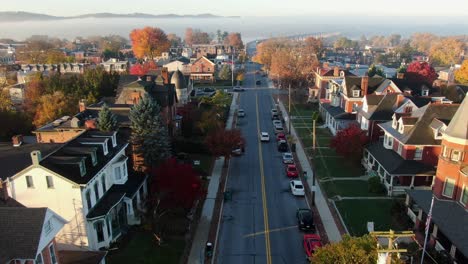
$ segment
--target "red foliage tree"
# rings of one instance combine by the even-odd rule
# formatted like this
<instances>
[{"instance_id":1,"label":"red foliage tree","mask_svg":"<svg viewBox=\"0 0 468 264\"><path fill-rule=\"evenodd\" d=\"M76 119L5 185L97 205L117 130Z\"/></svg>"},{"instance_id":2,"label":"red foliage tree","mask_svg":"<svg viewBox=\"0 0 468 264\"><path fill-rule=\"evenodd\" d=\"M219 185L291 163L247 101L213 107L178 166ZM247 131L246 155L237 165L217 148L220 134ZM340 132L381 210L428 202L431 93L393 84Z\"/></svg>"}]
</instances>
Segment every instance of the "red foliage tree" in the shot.
<instances>
[{"instance_id":1,"label":"red foliage tree","mask_svg":"<svg viewBox=\"0 0 468 264\"><path fill-rule=\"evenodd\" d=\"M205 140L205 143L207 147L213 155L218 157L223 155L227 161L231 156L233 149L237 147L244 142L244 140L241 134L240 130L236 129L228 130L223 129L225 128L220 128L208 134Z\"/></svg>"},{"instance_id":2,"label":"red foliage tree","mask_svg":"<svg viewBox=\"0 0 468 264\"><path fill-rule=\"evenodd\" d=\"M357 125L353 124L348 127L342 130L338 131L335 137L333 137L330 143L331 148L335 149L336 153L345 157L356 161L360 160L363 151L363 147L368 143L368 138L365 131L361 130Z\"/></svg>"},{"instance_id":3,"label":"red foliage tree","mask_svg":"<svg viewBox=\"0 0 468 264\"><path fill-rule=\"evenodd\" d=\"M160 207L168 209L177 207L187 209L191 208L195 200L200 197L202 193L202 189L200 177L190 164L179 163L175 158L171 158L152 171L153 179L154 179L151 186L151 194L160 194L158 197L161 201Z\"/></svg>"},{"instance_id":4,"label":"red foliage tree","mask_svg":"<svg viewBox=\"0 0 468 264\"><path fill-rule=\"evenodd\" d=\"M158 67L157 66L154 61L150 60L151 61L144 62L143 64L137 63L132 66L129 71L131 75L135 75L140 76L146 75L150 70L157 70Z\"/></svg>"},{"instance_id":5,"label":"red foliage tree","mask_svg":"<svg viewBox=\"0 0 468 264\"><path fill-rule=\"evenodd\" d=\"M406 79L412 82L423 83L425 83L431 86L432 86L433 82L438 78L438 75L435 70L429 63L425 62L420 62L416 61L408 65L406 72Z\"/></svg>"}]
</instances>

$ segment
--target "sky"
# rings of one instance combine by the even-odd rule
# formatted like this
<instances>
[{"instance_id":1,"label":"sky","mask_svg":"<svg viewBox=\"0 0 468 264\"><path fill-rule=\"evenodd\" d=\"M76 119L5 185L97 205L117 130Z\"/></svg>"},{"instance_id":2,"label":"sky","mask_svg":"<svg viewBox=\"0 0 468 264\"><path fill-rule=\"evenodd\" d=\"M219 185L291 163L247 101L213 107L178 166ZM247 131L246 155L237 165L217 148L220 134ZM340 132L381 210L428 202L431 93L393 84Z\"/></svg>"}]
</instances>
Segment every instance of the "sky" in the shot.
<instances>
[{"instance_id":1,"label":"sky","mask_svg":"<svg viewBox=\"0 0 468 264\"><path fill-rule=\"evenodd\" d=\"M209 13L224 16L280 16L309 15L324 15L328 16L347 15L394 16L468 16L468 0L390 0L386 1L366 0L333 0L329 1L311 0L175 0L171 1L151 0L140 0L136 2L131 2L127 0L82 0L78 1L62 0L22 0L20 1L2 1L0 11L21 11L60 16L70 16L91 13L109 12L114 13L131 13L166 14L170 13L179 14L194 14Z\"/></svg>"}]
</instances>

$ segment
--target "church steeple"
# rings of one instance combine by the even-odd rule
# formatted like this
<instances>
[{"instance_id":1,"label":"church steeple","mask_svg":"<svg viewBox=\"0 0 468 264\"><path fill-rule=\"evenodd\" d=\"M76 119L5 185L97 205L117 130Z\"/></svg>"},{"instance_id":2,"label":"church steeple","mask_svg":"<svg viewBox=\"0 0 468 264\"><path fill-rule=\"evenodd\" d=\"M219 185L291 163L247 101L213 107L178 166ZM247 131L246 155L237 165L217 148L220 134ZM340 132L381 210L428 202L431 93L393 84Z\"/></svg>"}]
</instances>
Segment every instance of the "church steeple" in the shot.
<instances>
[{"instance_id":1,"label":"church steeple","mask_svg":"<svg viewBox=\"0 0 468 264\"><path fill-rule=\"evenodd\" d=\"M444 138L448 141L464 145L468 145L468 92L458 109L444 133Z\"/></svg>"}]
</instances>

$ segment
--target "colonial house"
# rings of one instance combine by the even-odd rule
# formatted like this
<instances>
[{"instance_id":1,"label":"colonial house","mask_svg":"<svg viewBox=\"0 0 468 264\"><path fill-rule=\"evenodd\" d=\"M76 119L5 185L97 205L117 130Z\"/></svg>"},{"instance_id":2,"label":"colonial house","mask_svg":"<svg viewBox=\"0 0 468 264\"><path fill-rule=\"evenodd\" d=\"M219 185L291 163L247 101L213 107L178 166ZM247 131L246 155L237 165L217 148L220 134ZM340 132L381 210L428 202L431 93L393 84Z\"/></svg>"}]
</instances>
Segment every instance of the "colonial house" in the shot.
<instances>
[{"instance_id":1,"label":"colonial house","mask_svg":"<svg viewBox=\"0 0 468 264\"><path fill-rule=\"evenodd\" d=\"M208 57L225 54L231 54L234 50L232 46L219 44L193 44L192 47L193 54L198 58L204 57Z\"/></svg>"},{"instance_id":2,"label":"colonial house","mask_svg":"<svg viewBox=\"0 0 468 264\"><path fill-rule=\"evenodd\" d=\"M215 81L216 64L208 59L207 57L203 56L196 60L192 63L191 68L190 78L193 82L206 83L214 83Z\"/></svg>"},{"instance_id":3,"label":"colonial house","mask_svg":"<svg viewBox=\"0 0 468 264\"><path fill-rule=\"evenodd\" d=\"M182 57L181 57L174 60L163 65L163 67L166 67L169 72L181 71L185 76L189 76L191 71L190 62L190 60L186 58Z\"/></svg>"},{"instance_id":4,"label":"colonial house","mask_svg":"<svg viewBox=\"0 0 468 264\"><path fill-rule=\"evenodd\" d=\"M408 190L406 197L407 213L413 221L417 230L424 231L426 221L431 205L431 200L434 199L430 229L429 245L433 247L438 251L445 250L455 259L456 263L468 263L468 241L466 238L467 234L468 212L468 101L467 95L448 125L445 130L441 130L439 136L441 139L441 150L438 157L437 170L432 190Z\"/></svg>"},{"instance_id":5,"label":"colonial house","mask_svg":"<svg viewBox=\"0 0 468 264\"><path fill-rule=\"evenodd\" d=\"M139 211L144 209L143 202L147 194L146 175L129 174L127 167L127 158L125 151L128 145L114 132L88 131L65 144L38 144L31 146L10 147L0 160L2 168L14 166L8 173L2 174L2 179L7 181L9 192L14 199L27 207L48 207L67 221L63 228L56 236L57 242L95 250L107 247L127 231L127 226L140 223ZM26 151L31 149L29 162L25 160Z\"/></svg>"},{"instance_id":6,"label":"colonial house","mask_svg":"<svg viewBox=\"0 0 468 264\"><path fill-rule=\"evenodd\" d=\"M100 65L104 68L105 71L110 72L124 73L128 72L130 65L129 61L119 61L118 59L112 58L108 60L99 64Z\"/></svg>"},{"instance_id":7,"label":"colonial house","mask_svg":"<svg viewBox=\"0 0 468 264\"><path fill-rule=\"evenodd\" d=\"M369 173L378 176L386 187L388 195L396 195L401 194L408 189L430 189L433 184L435 172L435 168L441 148L442 133L446 128L458 108L458 105L446 104L429 104L409 113L398 113L393 114L393 121L378 124L384 133L383 139L371 144L365 148L362 163Z\"/></svg>"},{"instance_id":8,"label":"colonial house","mask_svg":"<svg viewBox=\"0 0 468 264\"><path fill-rule=\"evenodd\" d=\"M88 63L62 63L58 64L22 64L21 66L21 70L25 72L59 72L63 74L66 73L70 73L83 74L86 69L92 67L92 65Z\"/></svg>"},{"instance_id":9,"label":"colonial house","mask_svg":"<svg viewBox=\"0 0 468 264\"><path fill-rule=\"evenodd\" d=\"M338 67L331 68L325 67L318 67L314 72L315 81L315 85L311 88L309 88L309 101L315 102L321 100L325 99L325 102L329 97L330 92L328 88L329 82L331 80L343 80L345 76L354 76L347 70L341 69Z\"/></svg>"}]
</instances>

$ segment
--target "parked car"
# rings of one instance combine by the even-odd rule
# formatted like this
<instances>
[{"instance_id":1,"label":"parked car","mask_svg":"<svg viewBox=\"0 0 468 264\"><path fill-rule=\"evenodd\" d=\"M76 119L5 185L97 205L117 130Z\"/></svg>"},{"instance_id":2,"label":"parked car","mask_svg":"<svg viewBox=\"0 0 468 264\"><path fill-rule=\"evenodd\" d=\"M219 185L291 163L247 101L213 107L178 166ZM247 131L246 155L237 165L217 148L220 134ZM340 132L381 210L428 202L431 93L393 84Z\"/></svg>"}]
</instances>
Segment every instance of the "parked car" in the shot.
<instances>
[{"instance_id":1,"label":"parked car","mask_svg":"<svg viewBox=\"0 0 468 264\"><path fill-rule=\"evenodd\" d=\"M241 147L237 147L232 150L232 155L235 156L240 156L242 153L242 151Z\"/></svg>"},{"instance_id":2,"label":"parked car","mask_svg":"<svg viewBox=\"0 0 468 264\"><path fill-rule=\"evenodd\" d=\"M320 236L317 234L305 234L303 237L303 244L304 250L308 259L309 261L317 248L322 247L322 242Z\"/></svg>"},{"instance_id":3,"label":"parked car","mask_svg":"<svg viewBox=\"0 0 468 264\"><path fill-rule=\"evenodd\" d=\"M257 80L256 83L256 85L261 85L261 81L259 80Z\"/></svg>"},{"instance_id":4,"label":"parked car","mask_svg":"<svg viewBox=\"0 0 468 264\"><path fill-rule=\"evenodd\" d=\"M282 140L278 141L277 145L278 151L283 152L287 152L288 150L288 145L286 141L287 140Z\"/></svg>"},{"instance_id":5,"label":"parked car","mask_svg":"<svg viewBox=\"0 0 468 264\"><path fill-rule=\"evenodd\" d=\"M305 196L304 187L301 181L299 180L291 180L290 182L290 186L292 194L296 196Z\"/></svg>"},{"instance_id":6,"label":"parked car","mask_svg":"<svg viewBox=\"0 0 468 264\"><path fill-rule=\"evenodd\" d=\"M297 221L299 229L302 230L311 231L315 231L315 224L314 224L312 211L310 209L300 208L302 209L297 209L296 214Z\"/></svg>"},{"instance_id":7,"label":"parked car","mask_svg":"<svg viewBox=\"0 0 468 264\"><path fill-rule=\"evenodd\" d=\"M294 159L292 154L288 152L282 154L282 159L284 164L292 164L294 163Z\"/></svg>"},{"instance_id":8,"label":"parked car","mask_svg":"<svg viewBox=\"0 0 468 264\"><path fill-rule=\"evenodd\" d=\"M261 142L269 142L270 140L268 132L261 132L260 137Z\"/></svg>"},{"instance_id":9,"label":"parked car","mask_svg":"<svg viewBox=\"0 0 468 264\"><path fill-rule=\"evenodd\" d=\"M279 125L283 126L282 125L282 122L279 120L276 119L272 121L274 126Z\"/></svg>"},{"instance_id":10,"label":"parked car","mask_svg":"<svg viewBox=\"0 0 468 264\"><path fill-rule=\"evenodd\" d=\"M233 89L233 91L237 92L244 91L246 90L242 87L240 86L235 86Z\"/></svg>"},{"instance_id":11,"label":"parked car","mask_svg":"<svg viewBox=\"0 0 468 264\"><path fill-rule=\"evenodd\" d=\"M298 171L296 165L292 164L290 164L286 166L286 173L287 177L294 178L298 177Z\"/></svg>"},{"instance_id":12,"label":"parked car","mask_svg":"<svg viewBox=\"0 0 468 264\"><path fill-rule=\"evenodd\" d=\"M276 137L277 141L284 140L286 141L286 135L283 133L278 133Z\"/></svg>"},{"instance_id":13,"label":"parked car","mask_svg":"<svg viewBox=\"0 0 468 264\"><path fill-rule=\"evenodd\" d=\"M283 128L282 124L280 125L275 125L274 128L275 134L279 133L283 133L284 132L284 128Z\"/></svg>"},{"instance_id":14,"label":"parked car","mask_svg":"<svg viewBox=\"0 0 468 264\"><path fill-rule=\"evenodd\" d=\"M245 117L245 111L242 109L238 109L237 116L240 117Z\"/></svg>"},{"instance_id":15,"label":"parked car","mask_svg":"<svg viewBox=\"0 0 468 264\"><path fill-rule=\"evenodd\" d=\"M273 116L274 115L278 115L278 113L277 109L273 108L272 110L271 108L271 115Z\"/></svg>"}]
</instances>

